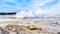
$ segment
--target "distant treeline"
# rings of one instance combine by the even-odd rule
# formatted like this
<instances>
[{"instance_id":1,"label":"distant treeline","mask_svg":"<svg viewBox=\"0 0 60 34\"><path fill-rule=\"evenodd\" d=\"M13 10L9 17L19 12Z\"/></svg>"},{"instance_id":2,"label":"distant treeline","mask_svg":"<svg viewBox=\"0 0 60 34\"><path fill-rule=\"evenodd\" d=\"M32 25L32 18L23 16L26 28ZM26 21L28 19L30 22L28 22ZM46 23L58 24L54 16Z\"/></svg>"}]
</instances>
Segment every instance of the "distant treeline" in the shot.
<instances>
[{"instance_id":1,"label":"distant treeline","mask_svg":"<svg viewBox=\"0 0 60 34\"><path fill-rule=\"evenodd\" d=\"M0 15L12 15L17 13L0 13Z\"/></svg>"}]
</instances>

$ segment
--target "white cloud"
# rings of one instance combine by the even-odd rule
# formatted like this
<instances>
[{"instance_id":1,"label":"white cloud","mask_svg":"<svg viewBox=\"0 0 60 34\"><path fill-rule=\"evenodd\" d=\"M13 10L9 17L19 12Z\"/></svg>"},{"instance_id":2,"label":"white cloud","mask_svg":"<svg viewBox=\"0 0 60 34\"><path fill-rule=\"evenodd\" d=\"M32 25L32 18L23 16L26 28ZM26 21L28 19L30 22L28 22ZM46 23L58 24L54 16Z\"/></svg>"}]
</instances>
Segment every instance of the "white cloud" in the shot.
<instances>
[{"instance_id":1,"label":"white cloud","mask_svg":"<svg viewBox=\"0 0 60 34\"><path fill-rule=\"evenodd\" d=\"M33 6L37 7L42 6L49 2L52 2L54 0L43 0L45 1L39 0L33 0L32 3Z\"/></svg>"},{"instance_id":2,"label":"white cloud","mask_svg":"<svg viewBox=\"0 0 60 34\"><path fill-rule=\"evenodd\" d=\"M47 0L41 3L38 2L37 3L35 3L35 7L32 8L36 8L34 9L36 13L36 14L41 14L42 15L42 14L46 14L47 16L53 16L53 15L56 15L60 13L60 8L59 7L60 7L60 1L57 0L56 2L58 1L58 3L55 5L48 8L47 6L44 9L38 9L40 6L44 6L46 4L51 2L55 0ZM38 0L38 1L40 1ZM37 9L36 9L37 8Z\"/></svg>"},{"instance_id":3,"label":"white cloud","mask_svg":"<svg viewBox=\"0 0 60 34\"><path fill-rule=\"evenodd\" d=\"M44 10L46 15L47 14L49 15L47 16L52 16L60 14L60 2L57 2L59 3L54 6L49 8L45 8L45 10Z\"/></svg>"}]
</instances>

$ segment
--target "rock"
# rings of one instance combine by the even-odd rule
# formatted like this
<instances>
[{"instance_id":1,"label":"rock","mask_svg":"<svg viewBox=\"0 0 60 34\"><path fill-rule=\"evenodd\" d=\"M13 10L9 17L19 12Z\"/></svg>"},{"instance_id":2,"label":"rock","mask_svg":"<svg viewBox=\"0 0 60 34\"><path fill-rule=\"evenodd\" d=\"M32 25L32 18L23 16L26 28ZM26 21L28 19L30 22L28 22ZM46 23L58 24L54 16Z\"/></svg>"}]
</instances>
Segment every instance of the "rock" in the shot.
<instances>
[{"instance_id":1,"label":"rock","mask_svg":"<svg viewBox=\"0 0 60 34\"><path fill-rule=\"evenodd\" d=\"M60 32L56 33L59 34L60 34Z\"/></svg>"},{"instance_id":2,"label":"rock","mask_svg":"<svg viewBox=\"0 0 60 34\"><path fill-rule=\"evenodd\" d=\"M0 27L0 34L56 34L56 32L58 31L58 34L60 34L60 32L57 29L55 29L56 28L55 26L52 26L48 24L45 24L43 25L43 24L37 25L35 24L33 25L33 24L8 24L6 27L3 27L4 28ZM50 32L50 31L52 31ZM51 28L52 27L52 28ZM57 27L58 28L58 27Z\"/></svg>"},{"instance_id":3,"label":"rock","mask_svg":"<svg viewBox=\"0 0 60 34\"><path fill-rule=\"evenodd\" d=\"M8 24L5 28L9 30L17 33L18 34L29 34L29 30L28 29L18 25L14 24L12 25L11 23L9 26Z\"/></svg>"},{"instance_id":4,"label":"rock","mask_svg":"<svg viewBox=\"0 0 60 34\"><path fill-rule=\"evenodd\" d=\"M9 34L17 34L17 32L9 31Z\"/></svg>"},{"instance_id":5,"label":"rock","mask_svg":"<svg viewBox=\"0 0 60 34\"><path fill-rule=\"evenodd\" d=\"M6 29L0 28L0 34L9 34L9 33Z\"/></svg>"}]
</instances>

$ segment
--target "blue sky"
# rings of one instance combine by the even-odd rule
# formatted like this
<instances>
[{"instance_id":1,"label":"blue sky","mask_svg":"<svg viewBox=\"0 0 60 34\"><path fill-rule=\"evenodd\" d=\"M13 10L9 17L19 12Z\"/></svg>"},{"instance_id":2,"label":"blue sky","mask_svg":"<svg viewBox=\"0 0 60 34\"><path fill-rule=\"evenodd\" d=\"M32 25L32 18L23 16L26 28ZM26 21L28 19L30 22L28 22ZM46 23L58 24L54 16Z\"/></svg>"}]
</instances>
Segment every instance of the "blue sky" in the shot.
<instances>
[{"instance_id":1,"label":"blue sky","mask_svg":"<svg viewBox=\"0 0 60 34\"><path fill-rule=\"evenodd\" d=\"M56 15L60 14L60 0L0 0L0 12L17 12L18 14L18 11L21 16L30 16L28 15L33 16L41 16L39 15L45 16L49 16Z\"/></svg>"}]
</instances>

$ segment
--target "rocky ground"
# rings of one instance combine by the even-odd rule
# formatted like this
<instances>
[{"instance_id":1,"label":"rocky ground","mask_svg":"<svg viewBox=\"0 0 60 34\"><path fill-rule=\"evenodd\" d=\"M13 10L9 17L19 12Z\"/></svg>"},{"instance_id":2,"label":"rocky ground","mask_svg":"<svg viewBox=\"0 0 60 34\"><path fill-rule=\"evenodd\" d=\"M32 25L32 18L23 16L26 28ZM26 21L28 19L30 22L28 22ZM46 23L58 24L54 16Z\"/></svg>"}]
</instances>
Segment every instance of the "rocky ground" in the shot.
<instances>
[{"instance_id":1,"label":"rocky ground","mask_svg":"<svg viewBox=\"0 0 60 34\"><path fill-rule=\"evenodd\" d=\"M0 21L0 34L60 34L60 26L57 25L57 24L53 24L49 22L45 21L42 21L38 19L31 19L33 20L27 19L28 20L24 19L3 19L1 20ZM58 25L59 23L60 25L60 21L58 21Z\"/></svg>"},{"instance_id":2,"label":"rocky ground","mask_svg":"<svg viewBox=\"0 0 60 34\"><path fill-rule=\"evenodd\" d=\"M40 23L31 24L27 24L17 23L7 24L3 27L2 25L0 28L0 34L60 34L60 26L56 26L55 24L51 24L46 22L42 22Z\"/></svg>"}]
</instances>

